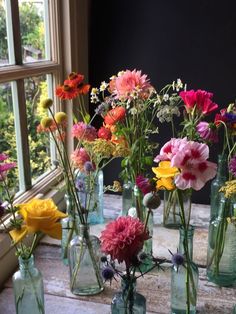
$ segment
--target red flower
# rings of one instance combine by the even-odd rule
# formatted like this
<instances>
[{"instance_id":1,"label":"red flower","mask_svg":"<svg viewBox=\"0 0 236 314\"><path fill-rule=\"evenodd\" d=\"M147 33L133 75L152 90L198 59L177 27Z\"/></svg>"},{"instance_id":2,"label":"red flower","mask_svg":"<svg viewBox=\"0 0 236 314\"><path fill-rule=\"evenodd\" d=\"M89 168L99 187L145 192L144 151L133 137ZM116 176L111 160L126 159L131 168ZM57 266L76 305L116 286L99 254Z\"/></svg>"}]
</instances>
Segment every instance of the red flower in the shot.
<instances>
[{"instance_id":1,"label":"red flower","mask_svg":"<svg viewBox=\"0 0 236 314\"><path fill-rule=\"evenodd\" d=\"M83 94L84 95L88 94L88 93L90 89L90 85L88 84L80 84L77 86L78 92L79 94Z\"/></svg>"},{"instance_id":2,"label":"red flower","mask_svg":"<svg viewBox=\"0 0 236 314\"><path fill-rule=\"evenodd\" d=\"M196 94L194 90L190 90L188 91L181 91L179 94L181 98L182 98L184 102L186 107L189 109L195 108L194 107L196 103Z\"/></svg>"},{"instance_id":3,"label":"red flower","mask_svg":"<svg viewBox=\"0 0 236 314\"><path fill-rule=\"evenodd\" d=\"M78 89L71 84L72 85L62 85L57 87L56 90L56 95L63 100L66 99L73 99L78 96Z\"/></svg>"},{"instance_id":4,"label":"red flower","mask_svg":"<svg viewBox=\"0 0 236 314\"><path fill-rule=\"evenodd\" d=\"M216 126L220 126L218 125L222 122L226 122L227 120L226 116L225 115L226 111L225 107L224 109L221 109L219 114L218 112L215 116L214 123Z\"/></svg>"},{"instance_id":5,"label":"red flower","mask_svg":"<svg viewBox=\"0 0 236 314\"><path fill-rule=\"evenodd\" d=\"M73 72L69 74L68 79L64 81L64 85L74 85L72 86L76 87L82 83L84 79L84 75L75 73L76 72Z\"/></svg>"},{"instance_id":6,"label":"red flower","mask_svg":"<svg viewBox=\"0 0 236 314\"><path fill-rule=\"evenodd\" d=\"M121 106L117 106L119 107L116 107L107 112L106 116L104 118L105 124L112 125L113 125L119 121L123 120L125 116L126 112L125 108Z\"/></svg>"},{"instance_id":7,"label":"red flower","mask_svg":"<svg viewBox=\"0 0 236 314\"><path fill-rule=\"evenodd\" d=\"M126 263L126 267L130 266L135 256L140 252L143 247L144 241L149 239L148 231L144 231L144 225L139 219L128 216L124 216L116 219L116 220L109 223L104 231L102 231L100 239L101 241L101 248L104 253L111 255L112 260L117 259L119 263L124 262Z\"/></svg>"},{"instance_id":8,"label":"red flower","mask_svg":"<svg viewBox=\"0 0 236 314\"><path fill-rule=\"evenodd\" d=\"M136 177L136 183L138 187L144 195L152 191L153 191L153 187L150 182L148 178L146 178L141 175L140 175Z\"/></svg>"},{"instance_id":9,"label":"red flower","mask_svg":"<svg viewBox=\"0 0 236 314\"><path fill-rule=\"evenodd\" d=\"M110 129L107 128L103 126L104 127L101 127L98 131L98 137L106 140L110 140L111 138L112 133L111 133Z\"/></svg>"}]
</instances>

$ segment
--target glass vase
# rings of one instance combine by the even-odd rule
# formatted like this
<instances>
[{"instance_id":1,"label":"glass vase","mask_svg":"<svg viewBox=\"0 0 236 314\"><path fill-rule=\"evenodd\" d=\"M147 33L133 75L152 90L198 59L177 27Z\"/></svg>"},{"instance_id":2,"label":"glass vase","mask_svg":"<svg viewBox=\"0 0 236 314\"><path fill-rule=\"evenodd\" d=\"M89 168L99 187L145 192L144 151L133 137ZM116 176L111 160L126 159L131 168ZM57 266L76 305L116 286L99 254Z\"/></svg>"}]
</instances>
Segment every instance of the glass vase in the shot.
<instances>
[{"instance_id":1,"label":"glass vase","mask_svg":"<svg viewBox=\"0 0 236 314\"><path fill-rule=\"evenodd\" d=\"M179 253L185 254L184 245L188 244L188 253L189 259L185 258L185 264L177 267L173 266L171 273L171 314L187 314L187 300L189 300L189 313L192 314L196 313L197 292L198 286L198 282L199 274L197 265L192 261L193 249L193 239L194 229L191 225L186 232L181 226L180 230ZM188 281L188 285L186 285L186 281Z\"/></svg>"},{"instance_id":2,"label":"glass vase","mask_svg":"<svg viewBox=\"0 0 236 314\"><path fill-rule=\"evenodd\" d=\"M44 295L43 280L42 276L40 272L34 265L34 259L32 255L29 259L23 259L19 256L19 270L14 274L12 279L13 281L13 286L15 302L16 312L18 314L45 314L44 305Z\"/></svg>"},{"instance_id":3,"label":"glass vase","mask_svg":"<svg viewBox=\"0 0 236 314\"><path fill-rule=\"evenodd\" d=\"M178 198L178 194L177 190L173 190L169 191L164 191L164 195L163 216L163 226L167 228L177 229L180 227L181 223L180 214L180 210ZM184 207L185 211L185 215L187 218L190 208L191 204L191 200L190 196L186 190L183 194Z\"/></svg>"},{"instance_id":4,"label":"glass vase","mask_svg":"<svg viewBox=\"0 0 236 314\"><path fill-rule=\"evenodd\" d=\"M77 227L75 214L73 211L73 207L72 198L69 194L65 194L64 199L65 197L66 207L66 212L68 215L67 217L62 219L61 221L62 229L61 250L61 254L62 260L64 265L68 266L68 246L71 240L78 234L78 229L76 232L76 225Z\"/></svg>"},{"instance_id":5,"label":"glass vase","mask_svg":"<svg viewBox=\"0 0 236 314\"><path fill-rule=\"evenodd\" d=\"M218 215L220 202L220 195L219 190L224 184L227 181L228 177L228 167L227 156L225 155L219 155L218 158L217 174L214 180L212 181L211 186L211 190L210 203L211 207L210 214L210 220L214 220Z\"/></svg>"},{"instance_id":6,"label":"glass vase","mask_svg":"<svg viewBox=\"0 0 236 314\"><path fill-rule=\"evenodd\" d=\"M100 224L104 223L103 206L104 208L103 193L103 180L104 182L103 174L103 170L91 172L87 174L83 172L80 172L76 175L77 187L79 186L78 191L79 199L81 204L88 212L87 222L90 224Z\"/></svg>"},{"instance_id":7,"label":"glass vase","mask_svg":"<svg viewBox=\"0 0 236 314\"><path fill-rule=\"evenodd\" d=\"M123 216L127 216L128 214L129 209L132 207L133 203L133 184L129 181L125 183L124 182L122 189L122 208L121 215Z\"/></svg>"},{"instance_id":8,"label":"glass vase","mask_svg":"<svg viewBox=\"0 0 236 314\"><path fill-rule=\"evenodd\" d=\"M115 294L112 300L111 305L111 313L114 314L145 314L146 312L146 300L144 296L136 292L136 284L135 280L129 279L131 280L123 279L122 278L121 285L121 291Z\"/></svg>"},{"instance_id":9,"label":"glass vase","mask_svg":"<svg viewBox=\"0 0 236 314\"><path fill-rule=\"evenodd\" d=\"M207 276L208 280L217 284L220 286L230 286L234 284L236 280L236 227L235 223L236 209L236 200L234 199L225 198L224 194L220 193L220 197L219 212L216 218L211 220L209 227L208 240L207 265Z\"/></svg>"},{"instance_id":10,"label":"glass vase","mask_svg":"<svg viewBox=\"0 0 236 314\"><path fill-rule=\"evenodd\" d=\"M69 243L68 253L70 273L70 288L72 293L78 295L92 295L96 294L100 292L104 289L103 282L101 276L101 259L100 242L98 238L89 234L89 225L78 225L79 234Z\"/></svg>"}]
</instances>

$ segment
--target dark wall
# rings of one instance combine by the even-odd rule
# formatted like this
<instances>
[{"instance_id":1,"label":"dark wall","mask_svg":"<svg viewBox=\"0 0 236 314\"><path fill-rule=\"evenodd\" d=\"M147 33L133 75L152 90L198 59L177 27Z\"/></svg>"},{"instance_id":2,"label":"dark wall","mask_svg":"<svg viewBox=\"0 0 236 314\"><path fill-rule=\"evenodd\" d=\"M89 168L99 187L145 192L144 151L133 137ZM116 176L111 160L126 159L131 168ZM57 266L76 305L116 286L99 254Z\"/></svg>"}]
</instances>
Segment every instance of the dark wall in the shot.
<instances>
[{"instance_id":1,"label":"dark wall","mask_svg":"<svg viewBox=\"0 0 236 314\"><path fill-rule=\"evenodd\" d=\"M90 17L90 46L89 50L90 56L89 63L90 83L94 86L98 86L101 81L106 80L112 75L123 69L140 69L149 76L152 84L158 89L178 78L188 83L188 88L203 89L214 93L214 100L222 107L235 100L236 93L236 0L227 1L203 0L196 1L154 0L98 0L91 0ZM171 133L168 126L161 126L158 141L162 144L171 137ZM197 196L194 200L199 203L209 203L209 184ZM119 163L115 163L108 168L106 177L111 181L119 171ZM218 148L214 146L211 153L212 157L216 159Z\"/></svg>"}]
</instances>

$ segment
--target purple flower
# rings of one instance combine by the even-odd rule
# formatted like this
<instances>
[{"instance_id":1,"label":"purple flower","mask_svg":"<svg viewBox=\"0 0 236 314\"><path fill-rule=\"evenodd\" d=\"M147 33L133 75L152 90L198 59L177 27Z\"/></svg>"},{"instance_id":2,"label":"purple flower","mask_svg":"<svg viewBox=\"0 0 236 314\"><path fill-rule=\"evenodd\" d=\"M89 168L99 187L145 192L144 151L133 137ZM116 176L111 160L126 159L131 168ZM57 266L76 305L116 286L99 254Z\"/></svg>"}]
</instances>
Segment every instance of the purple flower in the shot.
<instances>
[{"instance_id":1,"label":"purple flower","mask_svg":"<svg viewBox=\"0 0 236 314\"><path fill-rule=\"evenodd\" d=\"M153 187L148 178L146 178L141 175L140 175L136 177L136 184L141 191L144 195L152 191L153 191Z\"/></svg>"},{"instance_id":2,"label":"purple flower","mask_svg":"<svg viewBox=\"0 0 236 314\"><path fill-rule=\"evenodd\" d=\"M215 143L218 142L218 138L217 131L215 124L206 122L204 121L200 121L202 122L199 122L196 128L197 131L202 139Z\"/></svg>"},{"instance_id":3,"label":"purple flower","mask_svg":"<svg viewBox=\"0 0 236 314\"><path fill-rule=\"evenodd\" d=\"M236 114L234 113L230 113L226 112L224 115L224 116L227 120L227 123L235 123L236 121Z\"/></svg>"},{"instance_id":4,"label":"purple flower","mask_svg":"<svg viewBox=\"0 0 236 314\"><path fill-rule=\"evenodd\" d=\"M231 159L229 163L229 168L230 172L234 175L235 178L236 176L236 155L234 155Z\"/></svg>"},{"instance_id":5,"label":"purple flower","mask_svg":"<svg viewBox=\"0 0 236 314\"><path fill-rule=\"evenodd\" d=\"M76 183L76 188L77 188L79 192L84 192L85 190L85 184L83 180L81 179L77 179L75 185Z\"/></svg>"},{"instance_id":6,"label":"purple flower","mask_svg":"<svg viewBox=\"0 0 236 314\"><path fill-rule=\"evenodd\" d=\"M102 271L102 277L103 277L105 281L110 280L112 280L113 276L114 278L115 273L113 269L110 267L109 266L105 267Z\"/></svg>"},{"instance_id":7,"label":"purple flower","mask_svg":"<svg viewBox=\"0 0 236 314\"><path fill-rule=\"evenodd\" d=\"M90 172L94 171L94 167L92 163L93 162L87 161L86 161L84 165L84 168L85 172Z\"/></svg>"},{"instance_id":8,"label":"purple flower","mask_svg":"<svg viewBox=\"0 0 236 314\"><path fill-rule=\"evenodd\" d=\"M173 265L178 267L184 264L185 259L184 258L183 254L176 252L178 253L176 253L172 255L172 259L171 260Z\"/></svg>"},{"instance_id":9,"label":"purple flower","mask_svg":"<svg viewBox=\"0 0 236 314\"><path fill-rule=\"evenodd\" d=\"M109 106L107 103L103 103L101 104L95 109L95 113L99 115L101 115L105 114L105 113Z\"/></svg>"}]
</instances>

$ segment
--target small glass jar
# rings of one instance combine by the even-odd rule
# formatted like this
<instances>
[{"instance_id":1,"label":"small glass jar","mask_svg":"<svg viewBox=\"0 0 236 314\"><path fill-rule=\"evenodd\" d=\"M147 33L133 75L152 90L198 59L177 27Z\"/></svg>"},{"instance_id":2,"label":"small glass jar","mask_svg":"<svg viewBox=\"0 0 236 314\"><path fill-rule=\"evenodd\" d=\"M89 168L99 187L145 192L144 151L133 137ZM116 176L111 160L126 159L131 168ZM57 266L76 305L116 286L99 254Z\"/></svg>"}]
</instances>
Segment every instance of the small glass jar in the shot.
<instances>
[{"instance_id":1,"label":"small glass jar","mask_svg":"<svg viewBox=\"0 0 236 314\"><path fill-rule=\"evenodd\" d=\"M68 252L69 263L70 273L70 288L72 293L78 295L93 295L103 291L104 287L101 275L101 258L100 243L99 239L95 236L89 234L89 225L78 225L79 235L73 238L69 245Z\"/></svg>"},{"instance_id":2,"label":"small glass jar","mask_svg":"<svg viewBox=\"0 0 236 314\"><path fill-rule=\"evenodd\" d=\"M113 298L111 304L111 313L114 314L145 314L146 312L146 300L144 296L136 292L136 282L137 281L133 280L122 279L121 284L121 291L116 293Z\"/></svg>"},{"instance_id":3,"label":"small glass jar","mask_svg":"<svg viewBox=\"0 0 236 314\"><path fill-rule=\"evenodd\" d=\"M34 265L34 259L32 255L29 259L24 259L19 256L19 270L14 274L12 279L13 281L14 296L15 300L16 313L19 314L45 314L44 305L44 295L43 280L42 276L40 272Z\"/></svg>"}]
</instances>

